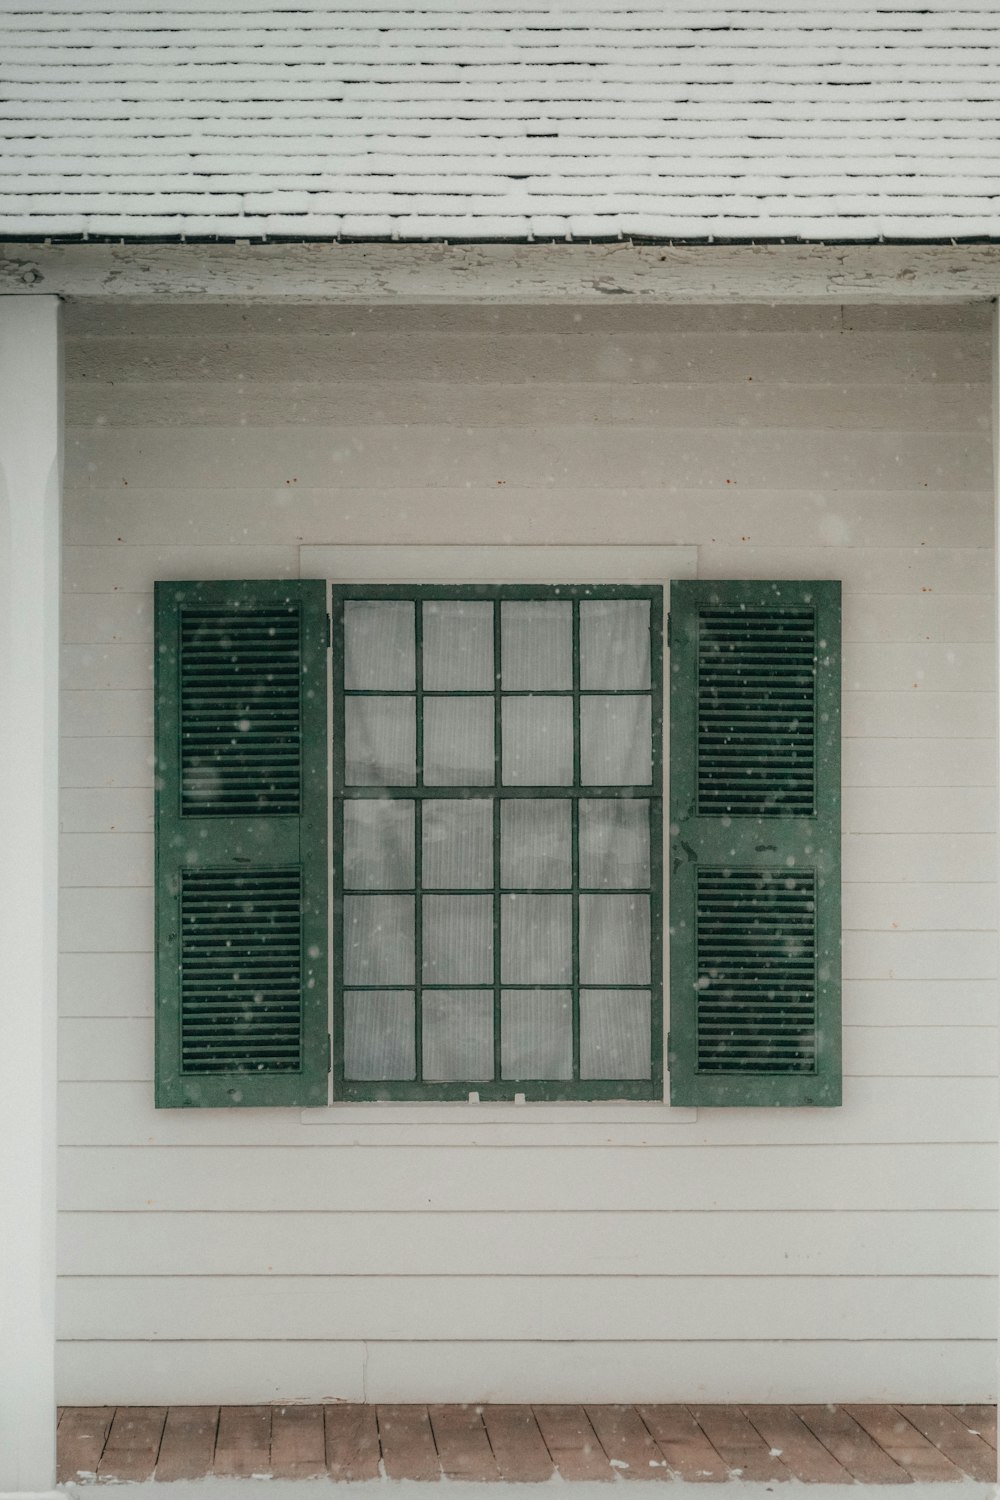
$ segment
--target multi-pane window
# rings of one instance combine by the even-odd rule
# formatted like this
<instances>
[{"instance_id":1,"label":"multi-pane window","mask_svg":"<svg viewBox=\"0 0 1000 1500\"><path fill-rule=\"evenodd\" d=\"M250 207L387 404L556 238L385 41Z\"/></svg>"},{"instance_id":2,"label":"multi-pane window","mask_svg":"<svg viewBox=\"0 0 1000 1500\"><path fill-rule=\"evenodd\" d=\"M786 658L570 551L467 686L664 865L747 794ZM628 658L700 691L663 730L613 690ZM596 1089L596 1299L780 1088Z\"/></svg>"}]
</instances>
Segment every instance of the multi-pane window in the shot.
<instances>
[{"instance_id":1,"label":"multi-pane window","mask_svg":"<svg viewBox=\"0 0 1000 1500\"><path fill-rule=\"evenodd\" d=\"M662 596L660 589L625 587L337 587L333 591L335 1096L342 1098L568 1098L653 1098L662 1096L661 875Z\"/></svg>"}]
</instances>

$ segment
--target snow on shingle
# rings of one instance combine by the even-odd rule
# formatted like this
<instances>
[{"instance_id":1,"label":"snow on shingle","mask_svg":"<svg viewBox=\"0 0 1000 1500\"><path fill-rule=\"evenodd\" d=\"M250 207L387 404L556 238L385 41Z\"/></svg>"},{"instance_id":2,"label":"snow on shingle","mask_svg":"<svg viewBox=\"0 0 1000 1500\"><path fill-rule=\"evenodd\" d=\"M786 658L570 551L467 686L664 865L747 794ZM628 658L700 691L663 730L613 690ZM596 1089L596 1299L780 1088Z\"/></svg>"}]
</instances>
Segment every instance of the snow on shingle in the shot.
<instances>
[{"instance_id":1,"label":"snow on shingle","mask_svg":"<svg viewBox=\"0 0 1000 1500\"><path fill-rule=\"evenodd\" d=\"M898 0L881 7L859 0L765 0L762 5L654 4L647 0L501 0L433 0L390 6L259 0L1 0L0 19L0 234L136 236L486 238L648 236L667 238L1000 238L1000 0Z\"/></svg>"}]
</instances>

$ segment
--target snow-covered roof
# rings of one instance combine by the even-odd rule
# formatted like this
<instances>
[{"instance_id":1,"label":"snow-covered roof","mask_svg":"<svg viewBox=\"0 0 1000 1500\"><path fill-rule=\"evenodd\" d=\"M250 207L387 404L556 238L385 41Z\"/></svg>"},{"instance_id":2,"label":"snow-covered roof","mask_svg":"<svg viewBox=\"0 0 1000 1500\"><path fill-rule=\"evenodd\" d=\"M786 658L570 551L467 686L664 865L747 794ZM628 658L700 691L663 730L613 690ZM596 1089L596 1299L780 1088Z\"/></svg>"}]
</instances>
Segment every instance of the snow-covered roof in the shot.
<instances>
[{"instance_id":1,"label":"snow-covered roof","mask_svg":"<svg viewBox=\"0 0 1000 1500\"><path fill-rule=\"evenodd\" d=\"M0 235L489 238L617 236L828 239L1000 237L1000 0L771 0L737 5L688 0L424 0L383 6L328 0L44 0L0 0Z\"/></svg>"}]
</instances>

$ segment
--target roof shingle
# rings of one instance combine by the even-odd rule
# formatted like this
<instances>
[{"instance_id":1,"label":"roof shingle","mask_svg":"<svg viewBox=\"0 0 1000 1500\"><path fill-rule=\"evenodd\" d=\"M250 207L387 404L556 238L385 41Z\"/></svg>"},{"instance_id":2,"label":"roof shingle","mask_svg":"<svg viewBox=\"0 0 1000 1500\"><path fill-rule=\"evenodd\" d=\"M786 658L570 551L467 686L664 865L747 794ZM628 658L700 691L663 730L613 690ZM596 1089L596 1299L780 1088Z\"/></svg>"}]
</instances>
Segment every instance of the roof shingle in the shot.
<instances>
[{"instance_id":1,"label":"roof shingle","mask_svg":"<svg viewBox=\"0 0 1000 1500\"><path fill-rule=\"evenodd\" d=\"M0 13L0 235L154 235L442 238L613 237L764 239L1000 237L1000 7L992 0L897 0L884 8L849 0L828 11L807 0L770 0L752 5L649 4L647 0L581 0L556 8L542 0L434 0L377 8L296 0L286 8L268 0L74 0L12 0Z\"/></svg>"}]
</instances>

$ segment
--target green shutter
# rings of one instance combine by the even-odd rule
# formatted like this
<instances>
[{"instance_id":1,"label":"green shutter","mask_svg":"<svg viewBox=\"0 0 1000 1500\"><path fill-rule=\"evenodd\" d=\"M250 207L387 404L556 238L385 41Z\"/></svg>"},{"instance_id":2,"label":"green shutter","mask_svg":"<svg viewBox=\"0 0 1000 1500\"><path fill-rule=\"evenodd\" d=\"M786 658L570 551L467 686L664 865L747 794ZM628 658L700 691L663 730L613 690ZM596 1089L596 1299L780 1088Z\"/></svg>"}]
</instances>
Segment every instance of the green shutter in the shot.
<instances>
[{"instance_id":1,"label":"green shutter","mask_svg":"<svg viewBox=\"0 0 1000 1500\"><path fill-rule=\"evenodd\" d=\"M670 861L670 1098L681 1105L833 1105L841 1103L840 1048L840 584L832 582L696 582L675 582L671 588L670 737L671 856Z\"/></svg>"},{"instance_id":2,"label":"green shutter","mask_svg":"<svg viewBox=\"0 0 1000 1500\"><path fill-rule=\"evenodd\" d=\"M156 594L156 1096L157 1106L324 1105L327 1101L327 830L326 585L319 581L259 582L157 583Z\"/></svg>"}]
</instances>

